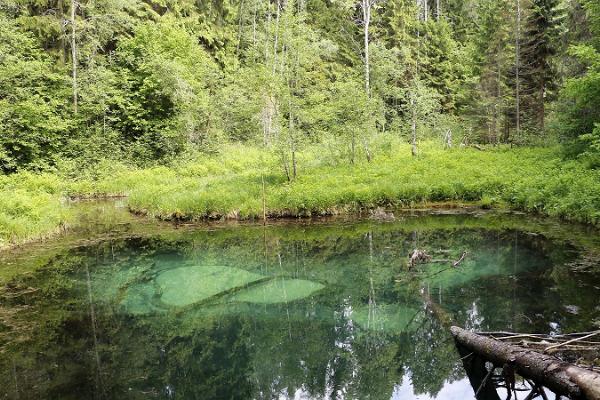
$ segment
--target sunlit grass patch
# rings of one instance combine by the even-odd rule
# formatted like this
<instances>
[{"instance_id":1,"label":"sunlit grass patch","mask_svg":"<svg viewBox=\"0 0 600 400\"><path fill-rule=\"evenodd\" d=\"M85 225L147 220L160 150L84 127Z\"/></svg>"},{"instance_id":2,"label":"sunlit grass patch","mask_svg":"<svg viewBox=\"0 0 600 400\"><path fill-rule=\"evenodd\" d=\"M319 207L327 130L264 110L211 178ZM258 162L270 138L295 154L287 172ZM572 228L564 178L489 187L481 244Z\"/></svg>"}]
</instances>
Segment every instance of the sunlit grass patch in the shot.
<instances>
[{"instance_id":1,"label":"sunlit grass patch","mask_svg":"<svg viewBox=\"0 0 600 400\"><path fill-rule=\"evenodd\" d=\"M69 214L61 200L61 186L60 181L56 176L49 174L20 173L12 176L0 176L0 248L20 243L33 239L43 238L62 229L68 221Z\"/></svg>"}]
</instances>

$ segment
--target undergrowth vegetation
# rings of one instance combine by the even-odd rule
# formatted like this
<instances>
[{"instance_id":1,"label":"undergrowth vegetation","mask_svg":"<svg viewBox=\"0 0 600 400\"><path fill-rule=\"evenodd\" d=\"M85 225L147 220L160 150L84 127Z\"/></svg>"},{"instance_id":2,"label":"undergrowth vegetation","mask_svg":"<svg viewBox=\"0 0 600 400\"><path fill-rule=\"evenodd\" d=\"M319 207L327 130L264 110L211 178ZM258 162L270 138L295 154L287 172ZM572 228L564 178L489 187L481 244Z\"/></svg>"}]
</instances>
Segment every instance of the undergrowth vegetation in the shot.
<instances>
[{"instance_id":1,"label":"undergrowth vegetation","mask_svg":"<svg viewBox=\"0 0 600 400\"><path fill-rule=\"evenodd\" d=\"M50 174L35 174L27 172L8 176L0 176L0 248L10 244L23 242L30 240L43 238L59 231L65 227L69 219L69 214L62 198L63 185L58 176Z\"/></svg>"},{"instance_id":2,"label":"undergrowth vegetation","mask_svg":"<svg viewBox=\"0 0 600 400\"><path fill-rule=\"evenodd\" d=\"M327 161L316 161L317 148L308 152L300 163L298 179L288 183L276 156L267 157L256 151L249 154L228 150L226 158L219 156L206 161L198 160L171 168L158 168L123 174L122 182L128 182L129 205L132 210L164 219L253 218L262 216L262 180L264 175L266 212L270 216L311 216L384 207L413 207L429 202L455 201L462 202L479 202L483 207L506 206L594 224L600 223L600 172L587 169L576 162L566 163L560 159L558 149L497 149L482 151L471 149L442 150L432 144L424 145L418 158L411 157L408 145L395 144L382 153L370 164L365 161L350 165Z\"/></svg>"},{"instance_id":3,"label":"undergrowth vegetation","mask_svg":"<svg viewBox=\"0 0 600 400\"><path fill-rule=\"evenodd\" d=\"M560 148L487 148L483 151L472 148L443 149L435 143L423 143L418 157L411 157L408 144L395 143L379 148L373 162L360 161L352 165L315 147L298 154L298 177L288 183L280 157L276 154L240 145L230 145L218 154L190 156L171 165L140 169L116 163L100 163L92 169L79 170L64 165L60 173L36 175L29 173L21 173L0 179L0 238L3 244L36 238L55 231L69 221L65 199L125 195L129 208L134 212L166 220L199 220L209 218L251 219L263 217L263 181L266 210L269 217L296 217L335 214L385 207L419 207L431 202L460 202L475 203L485 208L506 207L539 213L592 224L600 224L600 171L588 169L577 161L566 162L560 158Z\"/></svg>"}]
</instances>

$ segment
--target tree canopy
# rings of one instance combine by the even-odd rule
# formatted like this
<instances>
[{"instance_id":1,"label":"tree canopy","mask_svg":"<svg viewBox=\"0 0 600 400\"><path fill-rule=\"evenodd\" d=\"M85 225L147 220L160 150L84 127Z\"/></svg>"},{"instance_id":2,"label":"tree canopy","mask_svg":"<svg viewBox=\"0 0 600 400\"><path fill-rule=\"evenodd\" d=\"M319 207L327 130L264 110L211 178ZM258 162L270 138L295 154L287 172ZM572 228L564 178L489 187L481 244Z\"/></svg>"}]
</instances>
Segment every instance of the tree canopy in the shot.
<instances>
[{"instance_id":1,"label":"tree canopy","mask_svg":"<svg viewBox=\"0 0 600 400\"><path fill-rule=\"evenodd\" d=\"M177 0L35 0L13 0L0 5L0 168L7 174L22 169L46 170L65 158L96 162L100 158L117 158L141 165L163 162L188 151L215 152L222 143L239 142L263 145L280 156L289 179L296 174L296 153L307 143L328 143L337 147L340 159L348 162L376 156L371 146L390 134L410 141L454 135L455 141L518 145L563 140L570 156L581 156L597 165L600 142L598 107L600 102L600 8L594 0L409 0L350 1L296 0L233 0L220 2Z\"/></svg>"}]
</instances>

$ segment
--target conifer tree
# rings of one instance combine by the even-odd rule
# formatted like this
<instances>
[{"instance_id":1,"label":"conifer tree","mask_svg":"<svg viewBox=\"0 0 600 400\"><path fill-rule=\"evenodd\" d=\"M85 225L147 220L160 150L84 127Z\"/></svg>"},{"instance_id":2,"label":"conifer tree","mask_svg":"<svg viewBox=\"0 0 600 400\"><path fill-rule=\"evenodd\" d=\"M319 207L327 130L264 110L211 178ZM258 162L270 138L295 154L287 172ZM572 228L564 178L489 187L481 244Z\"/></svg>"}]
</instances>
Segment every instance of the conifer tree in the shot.
<instances>
[{"instance_id":1,"label":"conifer tree","mask_svg":"<svg viewBox=\"0 0 600 400\"><path fill-rule=\"evenodd\" d=\"M557 55L559 43L559 38L563 16L560 7L560 0L533 0L531 10L527 22L525 36L526 40L522 49L523 81L525 93L529 99L527 103L528 114L532 126L543 130L545 123L545 102L556 88L557 75L553 62L553 57Z\"/></svg>"}]
</instances>

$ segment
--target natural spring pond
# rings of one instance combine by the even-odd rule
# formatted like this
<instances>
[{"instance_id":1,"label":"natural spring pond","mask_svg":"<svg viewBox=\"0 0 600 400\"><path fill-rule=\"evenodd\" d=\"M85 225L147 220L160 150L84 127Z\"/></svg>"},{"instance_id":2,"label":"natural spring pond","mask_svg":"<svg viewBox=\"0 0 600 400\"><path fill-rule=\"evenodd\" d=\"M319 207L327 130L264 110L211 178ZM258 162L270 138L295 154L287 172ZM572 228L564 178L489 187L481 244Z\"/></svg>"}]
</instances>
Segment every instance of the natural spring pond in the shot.
<instances>
[{"instance_id":1,"label":"natural spring pond","mask_svg":"<svg viewBox=\"0 0 600 400\"><path fill-rule=\"evenodd\" d=\"M523 332L566 332L592 330L600 318L600 275L594 258L599 249L597 231L548 221L534 222L522 215L484 213L465 215L397 214L395 221L351 220L275 223L266 227L252 224L187 226L177 227L157 223L139 230L127 223L106 229L92 241L69 241L0 257L0 357L0 399L471 399L475 397L448 331L449 323L477 330L505 330ZM413 248L425 249L437 262L408 269L407 256ZM469 254L457 269L448 266L466 250Z\"/></svg>"}]
</instances>

